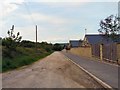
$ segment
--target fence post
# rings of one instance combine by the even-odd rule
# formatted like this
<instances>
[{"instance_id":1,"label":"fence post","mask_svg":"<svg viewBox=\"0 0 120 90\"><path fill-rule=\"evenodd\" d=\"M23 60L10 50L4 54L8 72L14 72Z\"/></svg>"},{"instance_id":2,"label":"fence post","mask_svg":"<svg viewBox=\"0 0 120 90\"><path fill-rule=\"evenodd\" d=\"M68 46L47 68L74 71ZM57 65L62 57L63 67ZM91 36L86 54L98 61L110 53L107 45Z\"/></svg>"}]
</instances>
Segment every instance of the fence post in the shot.
<instances>
[{"instance_id":1,"label":"fence post","mask_svg":"<svg viewBox=\"0 0 120 90\"><path fill-rule=\"evenodd\" d=\"M103 60L103 44L100 44L100 59Z\"/></svg>"}]
</instances>

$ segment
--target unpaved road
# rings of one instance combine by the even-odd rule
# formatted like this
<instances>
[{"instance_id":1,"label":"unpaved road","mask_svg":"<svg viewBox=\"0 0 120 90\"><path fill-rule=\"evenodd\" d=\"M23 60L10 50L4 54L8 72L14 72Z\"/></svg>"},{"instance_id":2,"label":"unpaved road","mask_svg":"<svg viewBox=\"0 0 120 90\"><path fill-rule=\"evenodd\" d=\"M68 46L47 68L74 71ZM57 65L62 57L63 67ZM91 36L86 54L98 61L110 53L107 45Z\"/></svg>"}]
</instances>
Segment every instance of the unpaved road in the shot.
<instances>
[{"instance_id":1,"label":"unpaved road","mask_svg":"<svg viewBox=\"0 0 120 90\"><path fill-rule=\"evenodd\" d=\"M67 60L67 59L62 53L58 52L54 52L54 53L47 57L34 63L34 64L13 71L7 72L2 74L2 84L3 88L102 88L102 86L100 85L93 79L85 73L78 67L74 65L71 61Z\"/></svg>"}]
</instances>

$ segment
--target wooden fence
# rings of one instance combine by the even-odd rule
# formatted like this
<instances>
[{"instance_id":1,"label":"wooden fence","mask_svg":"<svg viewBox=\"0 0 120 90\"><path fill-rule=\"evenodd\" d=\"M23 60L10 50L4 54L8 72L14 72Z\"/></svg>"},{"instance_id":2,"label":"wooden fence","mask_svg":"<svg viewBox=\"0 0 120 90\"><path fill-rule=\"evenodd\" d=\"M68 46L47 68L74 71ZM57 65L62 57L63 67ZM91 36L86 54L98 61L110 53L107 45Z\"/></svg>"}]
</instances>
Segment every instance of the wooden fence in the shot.
<instances>
[{"instance_id":1,"label":"wooden fence","mask_svg":"<svg viewBox=\"0 0 120 90\"><path fill-rule=\"evenodd\" d=\"M105 60L113 62L119 62L120 64L120 44L113 43L111 44L102 44L104 45L100 44L102 45L98 44L93 45L90 47L85 47L71 48L70 52L77 55L87 57L94 57L98 58L102 60Z\"/></svg>"},{"instance_id":2,"label":"wooden fence","mask_svg":"<svg viewBox=\"0 0 120 90\"><path fill-rule=\"evenodd\" d=\"M117 45L117 56L118 62L120 65L120 43L118 44Z\"/></svg>"},{"instance_id":3,"label":"wooden fence","mask_svg":"<svg viewBox=\"0 0 120 90\"><path fill-rule=\"evenodd\" d=\"M106 44L104 45L103 46L103 59L106 60L117 61L117 45L115 44Z\"/></svg>"},{"instance_id":4,"label":"wooden fence","mask_svg":"<svg viewBox=\"0 0 120 90\"><path fill-rule=\"evenodd\" d=\"M100 58L100 45L94 44L96 45L92 45L92 56L98 58Z\"/></svg>"},{"instance_id":5,"label":"wooden fence","mask_svg":"<svg viewBox=\"0 0 120 90\"><path fill-rule=\"evenodd\" d=\"M100 44L92 45L92 56L96 57L100 59L102 58L103 60L107 60L115 62L118 60L117 51L117 44L115 43L111 43L113 44L105 44L101 45L102 47L101 46L100 48Z\"/></svg>"}]
</instances>

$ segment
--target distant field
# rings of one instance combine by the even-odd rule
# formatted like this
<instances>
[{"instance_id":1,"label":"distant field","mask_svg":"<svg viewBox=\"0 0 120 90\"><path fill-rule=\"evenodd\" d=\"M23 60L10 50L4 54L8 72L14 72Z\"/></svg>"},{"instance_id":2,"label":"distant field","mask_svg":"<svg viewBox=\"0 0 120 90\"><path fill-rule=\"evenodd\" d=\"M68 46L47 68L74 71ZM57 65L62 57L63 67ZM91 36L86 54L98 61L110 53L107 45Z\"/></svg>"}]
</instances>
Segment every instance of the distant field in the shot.
<instances>
[{"instance_id":1,"label":"distant field","mask_svg":"<svg viewBox=\"0 0 120 90\"><path fill-rule=\"evenodd\" d=\"M3 54L2 55L2 60L1 59L0 62L2 61L2 73L3 72L10 70L12 70L20 67L26 65L31 64L36 61L49 55L54 51L49 51L48 53L45 49L41 49L37 50L37 53L35 49L36 48L29 48L17 47L16 51L14 51L11 53L9 53L3 46L2 50Z\"/></svg>"}]
</instances>

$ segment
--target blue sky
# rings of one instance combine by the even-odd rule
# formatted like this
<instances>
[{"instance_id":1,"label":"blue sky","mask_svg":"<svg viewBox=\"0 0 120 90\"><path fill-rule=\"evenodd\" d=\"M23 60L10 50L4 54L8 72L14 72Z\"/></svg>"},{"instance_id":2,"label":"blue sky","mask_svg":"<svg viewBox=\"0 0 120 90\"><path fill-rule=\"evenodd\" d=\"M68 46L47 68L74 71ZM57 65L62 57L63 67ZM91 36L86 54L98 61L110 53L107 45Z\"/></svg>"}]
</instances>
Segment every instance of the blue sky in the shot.
<instances>
[{"instance_id":1,"label":"blue sky","mask_svg":"<svg viewBox=\"0 0 120 90\"><path fill-rule=\"evenodd\" d=\"M15 2L13 1L15 0L4 0L6 1L2 2L2 6L0 10L3 12L1 18L0 16L1 30L1 36L6 38L8 29L10 29L12 25L15 25L15 32L20 32L24 40L28 40L35 41L35 25L38 25L38 40L39 42L44 41L55 43L57 42L64 43L62 42L67 42L71 39L83 39L85 32L85 27L87 30L87 34L94 34L98 33L99 25L100 20L101 20L107 17L112 14L116 15L117 13L118 15L118 5L117 0L115 1L117 2L112 2L107 0L103 2L97 1L95 3L95 0L94 1L86 0L85 2L76 0L75 1L69 0L60 1L56 0L57 1L53 0L47 1L49 0L44 0L44 2L41 0L34 0L34 3L32 0L28 0L24 1L25 0L19 0Z\"/></svg>"}]
</instances>

